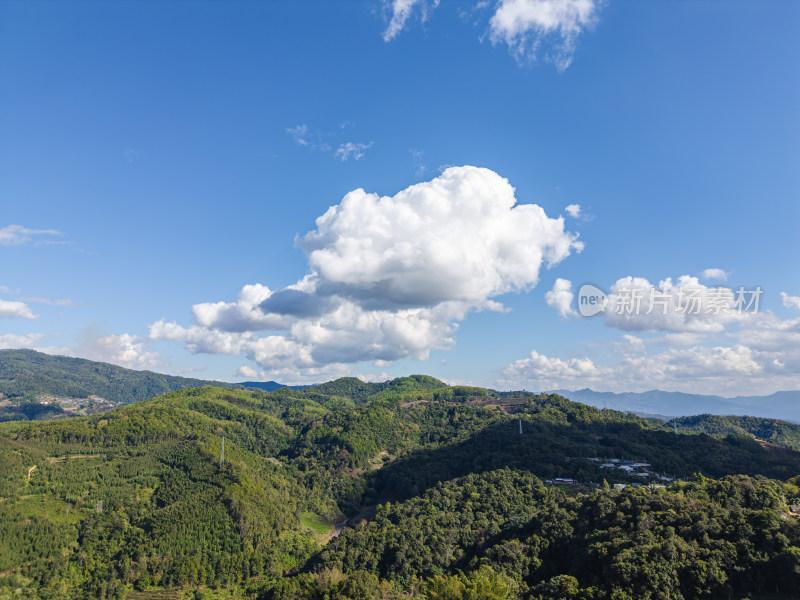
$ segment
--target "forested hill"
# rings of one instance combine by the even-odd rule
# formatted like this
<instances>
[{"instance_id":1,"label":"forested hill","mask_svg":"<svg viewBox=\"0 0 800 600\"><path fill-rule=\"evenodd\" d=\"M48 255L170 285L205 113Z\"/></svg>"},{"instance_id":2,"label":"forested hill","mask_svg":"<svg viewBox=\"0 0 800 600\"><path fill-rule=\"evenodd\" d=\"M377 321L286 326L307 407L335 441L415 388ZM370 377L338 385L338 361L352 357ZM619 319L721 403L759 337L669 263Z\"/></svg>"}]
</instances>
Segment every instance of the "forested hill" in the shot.
<instances>
[{"instance_id":1,"label":"forested hill","mask_svg":"<svg viewBox=\"0 0 800 600\"><path fill-rule=\"evenodd\" d=\"M371 382L366 382L354 377L344 377L325 383L307 388L309 391L321 394L345 397L358 403L362 403L368 400L408 394L419 394L416 398L433 398L432 392L436 391L452 395L450 386L439 380L426 375L411 375L390 380L381 383Z\"/></svg>"},{"instance_id":2,"label":"forested hill","mask_svg":"<svg viewBox=\"0 0 800 600\"><path fill-rule=\"evenodd\" d=\"M746 416L725 416L705 414L673 419L666 424L667 428L675 426L679 429L715 435L742 434L747 434L773 444L800 451L800 425L774 419Z\"/></svg>"},{"instance_id":3,"label":"forested hill","mask_svg":"<svg viewBox=\"0 0 800 600\"><path fill-rule=\"evenodd\" d=\"M0 350L0 393L13 400L34 401L42 395L60 397L83 398L96 395L116 403L128 404L177 390L209 385L224 387L235 387L231 384L161 374L148 371L137 371L101 362L63 356L56 356L29 350Z\"/></svg>"},{"instance_id":4,"label":"forested hill","mask_svg":"<svg viewBox=\"0 0 800 600\"><path fill-rule=\"evenodd\" d=\"M411 377L379 389L345 379L333 387L267 392L206 387L178 391L93 416L57 421L0 423L0 598L250 599L523 600L560 598L592 600L655 598L794 598L800 588L800 515L791 510L799 502L800 453L764 447L747 435L681 434L628 414L576 404L556 395L494 399L477 389L440 387L435 380Z\"/></svg>"}]
</instances>

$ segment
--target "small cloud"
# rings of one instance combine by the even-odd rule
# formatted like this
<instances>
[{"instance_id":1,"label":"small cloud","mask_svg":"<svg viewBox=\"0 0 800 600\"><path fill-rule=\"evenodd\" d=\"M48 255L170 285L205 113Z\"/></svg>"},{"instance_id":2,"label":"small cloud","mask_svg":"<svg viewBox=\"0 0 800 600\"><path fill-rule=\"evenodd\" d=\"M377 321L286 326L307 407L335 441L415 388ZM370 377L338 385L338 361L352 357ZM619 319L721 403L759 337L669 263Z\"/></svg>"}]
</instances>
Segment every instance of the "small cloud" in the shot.
<instances>
[{"instance_id":1,"label":"small cloud","mask_svg":"<svg viewBox=\"0 0 800 600\"><path fill-rule=\"evenodd\" d=\"M461 5L457 7L457 12L460 19L473 25L476 26L480 25L482 19L486 17L480 13L491 6L489 0L480 0L480 1L471 6L467 5Z\"/></svg>"},{"instance_id":2,"label":"small cloud","mask_svg":"<svg viewBox=\"0 0 800 600\"><path fill-rule=\"evenodd\" d=\"M56 230L40 230L27 228L19 225L9 225L0 229L0 245L10 246L27 244L33 242L37 244L42 243L52 243L52 240L35 240L35 238L42 236L58 236L63 234Z\"/></svg>"},{"instance_id":3,"label":"small cloud","mask_svg":"<svg viewBox=\"0 0 800 600\"><path fill-rule=\"evenodd\" d=\"M0 335L0 349L11 349L34 348L41 339L45 337L44 334L33 333L31 334L18 335L16 334L6 334Z\"/></svg>"},{"instance_id":4,"label":"small cloud","mask_svg":"<svg viewBox=\"0 0 800 600\"><path fill-rule=\"evenodd\" d=\"M156 352L147 351L147 345L149 341L146 337L135 336L127 333L110 335L98 337L96 327L90 326L84 334L84 339L80 346L69 351L70 355L77 356L98 361L107 362L131 369L145 369L161 368L167 365Z\"/></svg>"},{"instance_id":5,"label":"small cloud","mask_svg":"<svg viewBox=\"0 0 800 600\"><path fill-rule=\"evenodd\" d=\"M53 306L74 306L75 304L72 300L68 299L52 299L41 297L24 297L20 299L26 302L28 302L48 305Z\"/></svg>"},{"instance_id":6,"label":"small cloud","mask_svg":"<svg viewBox=\"0 0 800 600\"><path fill-rule=\"evenodd\" d=\"M342 161L346 161L350 158L356 160L360 160L365 156L364 151L372 146L374 142L369 142L368 144L360 143L347 142L339 145L334 155Z\"/></svg>"},{"instance_id":7,"label":"small cloud","mask_svg":"<svg viewBox=\"0 0 800 600\"><path fill-rule=\"evenodd\" d=\"M20 293L22 291L19 289L12 289L6 286L0 286L0 293L10 294L14 294L15 295Z\"/></svg>"},{"instance_id":8,"label":"small cloud","mask_svg":"<svg viewBox=\"0 0 800 600\"><path fill-rule=\"evenodd\" d=\"M344 120L335 131L322 132L311 130L307 124L300 124L293 128L287 128L286 132L292 137L296 144L309 150L320 151L324 153L330 153L343 162L350 159L359 160L365 156L364 151L373 145L373 142L363 143L346 141L337 143L336 138L342 139L345 130L356 126L354 122Z\"/></svg>"},{"instance_id":9,"label":"small cloud","mask_svg":"<svg viewBox=\"0 0 800 600\"><path fill-rule=\"evenodd\" d=\"M378 374L357 374L356 377L364 382L382 382L387 381L391 377L385 372Z\"/></svg>"},{"instance_id":10,"label":"small cloud","mask_svg":"<svg viewBox=\"0 0 800 600\"><path fill-rule=\"evenodd\" d=\"M578 40L583 31L593 26L597 19L597 13L604 0L500 0L497 10L490 20L490 37L493 43L504 42L519 62L534 62L544 52L545 60L554 64L559 71L563 72L571 64Z\"/></svg>"},{"instance_id":11,"label":"small cloud","mask_svg":"<svg viewBox=\"0 0 800 600\"><path fill-rule=\"evenodd\" d=\"M287 128L286 131L294 140L298 145L303 146L309 146L310 144L308 139L309 129L306 124L300 124L293 128Z\"/></svg>"},{"instance_id":12,"label":"small cloud","mask_svg":"<svg viewBox=\"0 0 800 600\"><path fill-rule=\"evenodd\" d=\"M259 378L259 372L251 366L244 365L239 367L237 371L237 375L247 378L251 380Z\"/></svg>"},{"instance_id":13,"label":"small cloud","mask_svg":"<svg viewBox=\"0 0 800 600\"><path fill-rule=\"evenodd\" d=\"M705 279L712 280L726 281L729 277L730 273L718 268L708 268L701 273L701 277Z\"/></svg>"},{"instance_id":14,"label":"small cloud","mask_svg":"<svg viewBox=\"0 0 800 600\"><path fill-rule=\"evenodd\" d=\"M22 318L32 320L38 318L38 315L34 314L25 302L15 301L0 300L0 318L6 317L15 318Z\"/></svg>"},{"instance_id":15,"label":"small cloud","mask_svg":"<svg viewBox=\"0 0 800 600\"><path fill-rule=\"evenodd\" d=\"M124 156L128 163L133 163L135 160L139 152L137 150L133 149L129 149L124 151Z\"/></svg>"},{"instance_id":16,"label":"small cloud","mask_svg":"<svg viewBox=\"0 0 800 600\"><path fill-rule=\"evenodd\" d=\"M781 292L782 303L784 307L793 309L800 310L800 297L796 296L791 296L784 292Z\"/></svg>"},{"instance_id":17,"label":"small cloud","mask_svg":"<svg viewBox=\"0 0 800 600\"><path fill-rule=\"evenodd\" d=\"M531 63L540 58L555 65L560 72L566 70L572 62L580 36L597 22L599 10L606 0L496 0L492 2L482 0L467 6L456 4L456 11L461 20L479 26L486 24L486 18L490 14L487 35L493 44L504 42L520 64ZM421 23L425 23L431 11L438 7L440 0L382 0L388 17L388 24L382 36L385 42L391 41L407 28L415 14Z\"/></svg>"},{"instance_id":18,"label":"small cloud","mask_svg":"<svg viewBox=\"0 0 800 600\"><path fill-rule=\"evenodd\" d=\"M569 216L576 219L581 217L582 212L580 204L571 204L565 207L565 211Z\"/></svg>"},{"instance_id":19,"label":"small cloud","mask_svg":"<svg viewBox=\"0 0 800 600\"><path fill-rule=\"evenodd\" d=\"M385 1L385 4L391 4L391 17L387 28L384 32L383 37L384 41L388 42L395 38L405 27L408 20L414 11L418 8L420 13L420 21L424 23L428 18L429 10L435 9L439 5L439 0L431 0L430 2L426 0L392 0L390 3Z\"/></svg>"},{"instance_id":20,"label":"small cloud","mask_svg":"<svg viewBox=\"0 0 800 600\"><path fill-rule=\"evenodd\" d=\"M566 279L557 278L552 289L545 294L546 303L560 314L564 319L575 314L571 306L574 295L572 291L572 282Z\"/></svg>"}]
</instances>

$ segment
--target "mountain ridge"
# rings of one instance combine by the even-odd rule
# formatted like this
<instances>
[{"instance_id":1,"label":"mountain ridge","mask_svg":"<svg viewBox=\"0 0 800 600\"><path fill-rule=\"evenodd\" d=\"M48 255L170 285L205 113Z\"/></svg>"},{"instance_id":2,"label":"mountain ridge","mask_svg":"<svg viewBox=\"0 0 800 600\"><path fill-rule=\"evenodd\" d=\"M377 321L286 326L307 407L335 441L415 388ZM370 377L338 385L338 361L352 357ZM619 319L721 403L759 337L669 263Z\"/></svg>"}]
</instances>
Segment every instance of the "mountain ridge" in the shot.
<instances>
[{"instance_id":1,"label":"mountain ridge","mask_svg":"<svg viewBox=\"0 0 800 600\"><path fill-rule=\"evenodd\" d=\"M47 354L27 349L0 349L0 392L8 399L28 402L37 400L40 395L76 398L87 398L92 395L101 397L114 403L127 404L161 395L176 390L209 385L232 388L239 385L226 382L205 380L161 374L151 371L130 369L104 362L74 357Z\"/></svg>"},{"instance_id":2,"label":"mountain ridge","mask_svg":"<svg viewBox=\"0 0 800 600\"><path fill-rule=\"evenodd\" d=\"M716 395L694 394L683 392L668 392L656 389L643 392L598 392L589 388L576 390L557 389L551 391L569 398L599 408L606 407L624 411L663 415L672 418L705 414L747 416L776 419L800 423L800 390L792 390L780 391L764 396L743 395L730 398Z\"/></svg>"}]
</instances>

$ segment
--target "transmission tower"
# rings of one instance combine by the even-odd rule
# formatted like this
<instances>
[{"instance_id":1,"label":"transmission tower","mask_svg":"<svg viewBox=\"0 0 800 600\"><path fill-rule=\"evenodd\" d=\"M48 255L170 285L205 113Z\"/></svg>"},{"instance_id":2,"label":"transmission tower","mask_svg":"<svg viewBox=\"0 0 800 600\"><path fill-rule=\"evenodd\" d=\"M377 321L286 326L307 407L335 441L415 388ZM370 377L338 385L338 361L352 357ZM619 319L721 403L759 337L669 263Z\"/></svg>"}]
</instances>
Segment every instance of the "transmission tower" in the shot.
<instances>
[{"instance_id":1,"label":"transmission tower","mask_svg":"<svg viewBox=\"0 0 800 600\"><path fill-rule=\"evenodd\" d=\"M220 463L220 467L224 467L225 457L225 438L223 435L222 440L221 452Z\"/></svg>"}]
</instances>

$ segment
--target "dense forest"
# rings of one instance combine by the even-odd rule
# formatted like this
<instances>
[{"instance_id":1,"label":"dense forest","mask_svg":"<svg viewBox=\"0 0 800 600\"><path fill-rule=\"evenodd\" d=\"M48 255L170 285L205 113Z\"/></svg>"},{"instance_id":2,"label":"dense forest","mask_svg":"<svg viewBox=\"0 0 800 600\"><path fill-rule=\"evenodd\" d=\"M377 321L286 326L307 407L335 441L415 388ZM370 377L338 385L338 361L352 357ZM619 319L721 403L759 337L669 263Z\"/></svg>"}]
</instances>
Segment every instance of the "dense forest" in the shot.
<instances>
[{"instance_id":1,"label":"dense forest","mask_svg":"<svg viewBox=\"0 0 800 600\"><path fill-rule=\"evenodd\" d=\"M348 378L301 390L285 388L271 392L205 387L181 390L93 416L55 421L0 423L0 598L83 599L106 598L397 599L485 599L800 598L800 453L757 441L747 430L710 435L609 410L598 410L552 394L502 397L484 389L451 387L428 376L411 376L375 385Z\"/></svg>"},{"instance_id":2,"label":"dense forest","mask_svg":"<svg viewBox=\"0 0 800 600\"><path fill-rule=\"evenodd\" d=\"M781 420L748 416L725 416L705 414L673 419L666 424L667 428L673 426L682 430L718 435L725 435L735 433L752 435L757 438L773 444L800 451L800 425Z\"/></svg>"}]
</instances>

